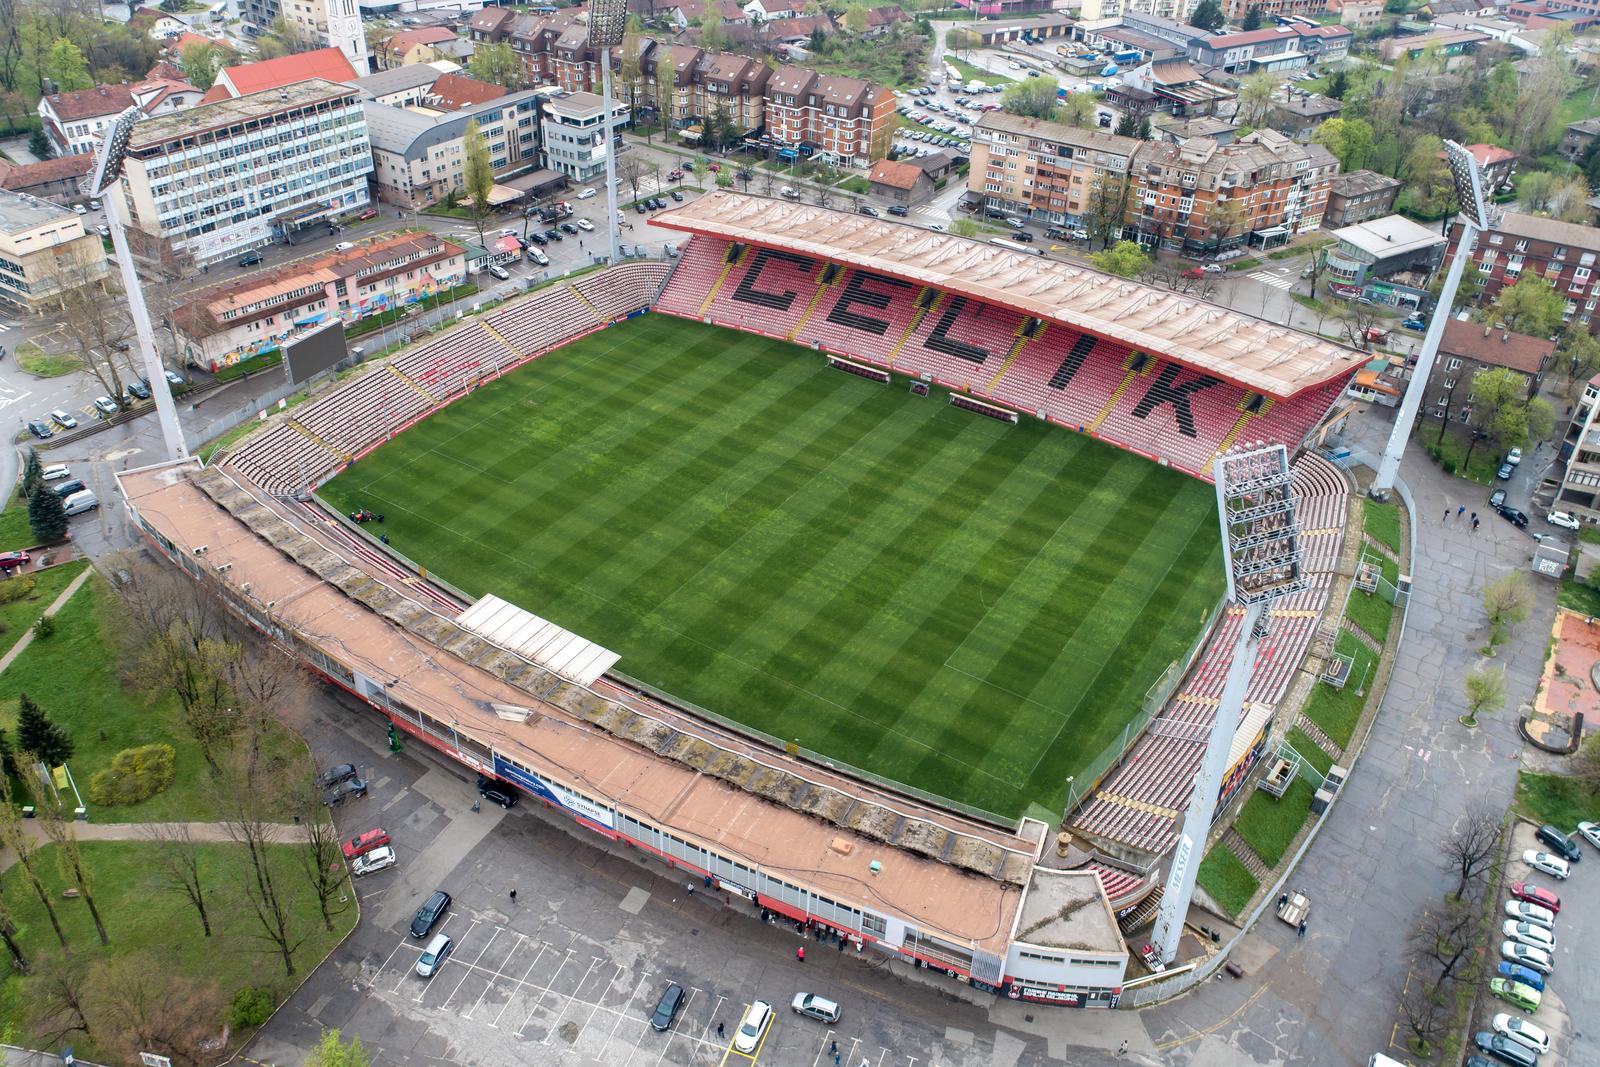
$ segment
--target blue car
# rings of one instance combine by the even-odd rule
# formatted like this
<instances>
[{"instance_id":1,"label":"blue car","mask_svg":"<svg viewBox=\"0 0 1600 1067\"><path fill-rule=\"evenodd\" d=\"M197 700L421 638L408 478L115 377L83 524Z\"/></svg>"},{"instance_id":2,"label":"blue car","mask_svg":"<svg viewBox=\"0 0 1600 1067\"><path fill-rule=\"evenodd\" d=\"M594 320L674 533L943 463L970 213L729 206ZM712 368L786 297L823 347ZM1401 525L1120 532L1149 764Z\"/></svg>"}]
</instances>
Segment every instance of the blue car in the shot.
<instances>
[{"instance_id":1,"label":"blue car","mask_svg":"<svg viewBox=\"0 0 1600 1067\"><path fill-rule=\"evenodd\" d=\"M1497 974L1501 977L1529 986L1542 993L1544 989L1545 982L1544 977L1526 967L1509 962L1502 962L1498 965Z\"/></svg>"},{"instance_id":2,"label":"blue car","mask_svg":"<svg viewBox=\"0 0 1600 1067\"><path fill-rule=\"evenodd\" d=\"M1402 323L1402 327L1414 331L1422 332L1426 330L1428 324L1426 320L1419 317L1406 318Z\"/></svg>"}]
</instances>

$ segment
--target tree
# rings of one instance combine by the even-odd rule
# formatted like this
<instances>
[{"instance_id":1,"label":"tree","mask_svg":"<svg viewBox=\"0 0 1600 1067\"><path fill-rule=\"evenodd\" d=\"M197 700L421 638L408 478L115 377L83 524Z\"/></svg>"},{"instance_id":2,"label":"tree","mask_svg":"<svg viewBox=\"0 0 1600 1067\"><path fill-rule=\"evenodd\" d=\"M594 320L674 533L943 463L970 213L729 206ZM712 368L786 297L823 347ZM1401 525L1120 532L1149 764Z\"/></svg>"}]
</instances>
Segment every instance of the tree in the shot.
<instances>
[{"instance_id":1,"label":"tree","mask_svg":"<svg viewBox=\"0 0 1600 1067\"><path fill-rule=\"evenodd\" d=\"M90 74L88 64L82 52L72 40L61 36L51 45L42 62L42 73L54 84L56 92L67 92L91 88L95 83Z\"/></svg>"},{"instance_id":2,"label":"tree","mask_svg":"<svg viewBox=\"0 0 1600 1067\"><path fill-rule=\"evenodd\" d=\"M27 529L34 531L34 537L42 544L52 544L67 536L67 507L55 493L35 493L27 499Z\"/></svg>"},{"instance_id":3,"label":"tree","mask_svg":"<svg viewBox=\"0 0 1600 1067\"><path fill-rule=\"evenodd\" d=\"M87 968L66 956L50 955L43 960L34 981L29 984L27 991L30 1023L45 1039L46 1044L55 1046L76 1033L93 1038L90 1020L89 994L86 988Z\"/></svg>"},{"instance_id":4,"label":"tree","mask_svg":"<svg viewBox=\"0 0 1600 1067\"><path fill-rule=\"evenodd\" d=\"M352 1037L347 1045L342 1039L340 1029L324 1031L321 1039L305 1058L304 1067L369 1067L370 1062L358 1035Z\"/></svg>"},{"instance_id":5,"label":"tree","mask_svg":"<svg viewBox=\"0 0 1600 1067\"><path fill-rule=\"evenodd\" d=\"M857 34L865 34L870 24L866 8L857 4L846 8L843 20L844 26L849 32Z\"/></svg>"},{"instance_id":6,"label":"tree","mask_svg":"<svg viewBox=\"0 0 1600 1067\"><path fill-rule=\"evenodd\" d=\"M72 822L65 818L58 799L35 787L33 791L38 817L46 835L55 846L58 872L64 882L76 887L90 914L102 946L109 944L109 937L94 899L88 871L83 858Z\"/></svg>"},{"instance_id":7,"label":"tree","mask_svg":"<svg viewBox=\"0 0 1600 1067\"><path fill-rule=\"evenodd\" d=\"M705 50L713 52L725 51L729 44L728 33L724 30L720 13L714 9L705 13L696 23L700 31L701 45Z\"/></svg>"},{"instance_id":8,"label":"tree","mask_svg":"<svg viewBox=\"0 0 1600 1067\"><path fill-rule=\"evenodd\" d=\"M970 217L964 216L954 220L949 227L949 232L957 236L968 238L976 237L979 232L978 224Z\"/></svg>"},{"instance_id":9,"label":"tree","mask_svg":"<svg viewBox=\"0 0 1600 1067\"><path fill-rule=\"evenodd\" d=\"M316 896L326 930L331 933L334 929L333 915L342 910L332 908L331 903L344 887L347 873L338 832L314 787L301 792L299 824L305 829L305 839L297 851L304 872ZM303 766L299 779L308 783L314 781L314 768Z\"/></svg>"},{"instance_id":10,"label":"tree","mask_svg":"<svg viewBox=\"0 0 1600 1067\"><path fill-rule=\"evenodd\" d=\"M513 91L521 88L523 84L523 73L521 64L516 54L507 42L479 43L468 65L468 70L478 80L494 84Z\"/></svg>"},{"instance_id":11,"label":"tree","mask_svg":"<svg viewBox=\"0 0 1600 1067\"><path fill-rule=\"evenodd\" d=\"M945 46L948 51L955 53L966 53L982 47L982 37L976 32L966 27L954 27L945 32Z\"/></svg>"},{"instance_id":12,"label":"tree","mask_svg":"<svg viewBox=\"0 0 1600 1067\"><path fill-rule=\"evenodd\" d=\"M208 1042L215 1039L215 1028L226 1007L215 984L199 984L182 976L171 961L150 951L112 957L97 964L90 974L87 991L100 1045L115 1056L110 1062L139 1063L141 1052L157 1052L180 1064L191 1065L214 1062L215 1056L207 1056Z\"/></svg>"},{"instance_id":13,"label":"tree","mask_svg":"<svg viewBox=\"0 0 1600 1067\"><path fill-rule=\"evenodd\" d=\"M1202 0L1196 6L1189 20L1190 24L1206 30L1213 31L1221 29L1226 22L1218 0Z\"/></svg>"},{"instance_id":14,"label":"tree","mask_svg":"<svg viewBox=\"0 0 1600 1067\"><path fill-rule=\"evenodd\" d=\"M1483 590L1483 602L1487 618L1491 628L1490 646L1502 643L1508 630L1527 619L1531 611L1532 595L1524 574L1519 571L1511 571L1486 585Z\"/></svg>"},{"instance_id":15,"label":"tree","mask_svg":"<svg viewBox=\"0 0 1600 1067\"><path fill-rule=\"evenodd\" d=\"M1600 339L1591 334L1584 324L1575 319L1568 324L1558 345L1556 370L1566 383L1566 395L1569 400L1574 399L1579 387L1600 372Z\"/></svg>"},{"instance_id":16,"label":"tree","mask_svg":"<svg viewBox=\"0 0 1600 1067\"><path fill-rule=\"evenodd\" d=\"M1365 168L1373 143L1374 136L1372 126L1363 119L1337 117L1322 121L1313 135L1313 141L1324 146L1338 158L1342 169L1347 172Z\"/></svg>"},{"instance_id":17,"label":"tree","mask_svg":"<svg viewBox=\"0 0 1600 1067\"><path fill-rule=\"evenodd\" d=\"M54 146L42 129L32 131L29 140L29 152L41 161L51 159L54 155Z\"/></svg>"},{"instance_id":18,"label":"tree","mask_svg":"<svg viewBox=\"0 0 1600 1067\"><path fill-rule=\"evenodd\" d=\"M1263 124L1271 110L1273 94L1280 82L1280 77L1270 72L1260 72L1246 77L1240 84L1234 121L1241 126L1257 127Z\"/></svg>"},{"instance_id":19,"label":"tree","mask_svg":"<svg viewBox=\"0 0 1600 1067\"><path fill-rule=\"evenodd\" d=\"M313 51L322 47L321 41L297 23L291 23L280 16L271 23L266 31L255 39L256 59L263 60Z\"/></svg>"},{"instance_id":20,"label":"tree","mask_svg":"<svg viewBox=\"0 0 1600 1067\"><path fill-rule=\"evenodd\" d=\"M232 54L214 41L191 41L180 50L179 65L189 82L202 90L210 89L220 71L232 61Z\"/></svg>"},{"instance_id":21,"label":"tree","mask_svg":"<svg viewBox=\"0 0 1600 1067\"><path fill-rule=\"evenodd\" d=\"M30 497L44 486L41 462L36 449L30 447L24 462L24 466L21 479L21 491L24 497Z\"/></svg>"},{"instance_id":22,"label":"tree","mask_svg":"<svg viewBox=\"0 0 1600 1067\"><path fill-rule=\"evenodd\" d=\"M1255 30L1260 28L1262 23L1262 15L1259 6L1252 6L1247 11L1241 27L1243 31L1247 32Z\"/></svg>"},{"instance_id":23,"label":"tree","mask_svg":"<svg viewBox=\"0 0 1600 1067\"><path fill-rule=\"evenodd\" d=\"M476 120L468 121L464 134L464 179L466 191L471 203L481 242L483 242L483 223L489 212L489 199L495 183L492 163L486 142Z\"/></svg>"},{"instance_id":24,"label":"tree","mask_svg":"<svg viewBox=\"0 0 1600 1067\"><path fill-rule=\"evenodd\" d=\"M1501 824L1499 818L1491 811L1480 805L1475 805L1458 819L1450 834L1441 844L1445 869L1457 877L1457 885L1453 895L1456 901L1465 901L1469 889L1481 889L1485 878L1491 867L1500 842Z\"/></svg>"},{"instance_id":25,"label":"tree","mask_svg":"<svg viewBox=\"0 0 1600 1067\"><path fill-rule=\"evenodd\" d=\"M1114 245L1090 257L1096 268L1108 273L1126 278L1135 278L1149 269L1151 261L1144 251L1135 241L1119 241Z\"/></svg>"},{"instance_id":26,"label":"tree","mask_svg":"<svg viewBox=\"0 0 1600 1067\"><path fill-rule=\"evenodd\" d=\"M224 832L229 840L242 848L250 864L249 874L243 881L243 893L261 929L260 937L271 944L279 955L287 978L296 975L294 955L307 936L299 931L290 905L283 897L271 859L272 848L278 842L279 828L268 816L278 792L277 783L246 755L241 753L234 757L229 773L216 781Z\"/></svg>"},{"instance_id":27,"label":"tree","mask_svg":"<svg viewBox=\"0 0 1600 1067\"><path fill-rule=\"evenodd\" d=\"M1096 93L1078 92L1069 94L1059 100L1059 104L1055 114L1055 120L1063 124L1079 128L1089 127L1095 122L1096 106L1102 95ZM1029 79L1036 83L1044 79Z\"/></svg>"},{"instance_id":28,"label":"tree","mask_svg":"<svg viewBox=\"0 0 1600 1067\"><path fill-rule=\"evenodd\" d=\"M14 969L21 974L29 974L30 964L16 938L19 930L12 913L2 900L0 903L0 937L4 942L10 955Z\"/></svg>"},{"instance_id":29,"label":"tree","mask_svg":"<svg viewBox=\"0 0 1600 1067\"><path fill-rule=\"evenodd\" d=\"M1437 965L1438 970L1432 986L1438 990L1448 981L1456 977L1458 968L1471 959L1470 955L1476 943L1475 930L1475 915L1474 910L1453 897L1446 897L1441 905L1428 910L1413 927L1408 939L1417 959Z\"/></svg>"},{"instance_id":30,"label":"tree","mask_svg":"<svg viewBox=\"0 0 1600 1067\"><path fill-rule=\"evenodd\" d=\"M1085 224L1092 240L1099 240L1103 249L1109 247L1113 239L1122 233L1131 183L1126 175L1103 171L1093 180L1084 217Z\"/></svg>"},{"instance_id":31,"label":"tree","mask_svg":"<svg viewBox=\"0 0 1600 1067\"><path fill-rule=\"evenodd\" d=\"M17 745L25 753L30 753L47 767L55 767L64 764L73 755L74 745L68 732L49 718L46 712L25 693L19 693L18 729Z\"/></svg>"},{"instance_id":32,"label":"tree","mask_svg":"<svg viewBox=\"0 0 1600 1067\"><path fill-rule=\"evenodd\" d=\"M1503 705L1505 673L1503 668L1479 664L1465 676L1463 684L1468 713L1462 720L1465 725L1476 726L1479 714L1499 709Z\"/></svg>"},{"instance_id":33,"label":"tree","mask_svg":"<svg viewBox=\"0 0 1600 1067\"><path fill-rule=\"evenodd\" d=\"M1413 1051L1422 1056L1432 1056L1433 1041L1446 1032L1450 1019L1450 1002L1444 992L1424 981L1415 980L1408 982L1401 999L1401 1014L1413 1038L1411 1045ZM1413 974L1421 968L1413 966Z\"/></svg>"},{"instance_id":34,"label":"tree","mask_svg":"<svg viewBox=\"0 0 1600 1067\"><path fill-rule=\"evenodd\" d=\"M1499 450L1526 445L1531 438L1545 438L1551 430L1553 415L1547 402L1538 396L1530 397L1528 381L1524 376L1505 368L1478 371L1473 377L1471 398L1473 403L1470 424L1479 433L1474 436L1474 446L1480 435ZM1470 445L1466 461L1470 461L1473 449Z\"/></svg>"},{"instance_id":35,"label":"tree","mask_svg":"<svg viewBox=\"0 0 1600 1067\"><path fill-rule=\"evenodd\" d=\"M1142 140L1150 140L1151 128L1148 117L1128 110L1121 116L1114 131L1117 135Z\"/></svg>"},{"instance_id":36,"label":"tree","mask_svg":"<svg viewBox=\"0 0 1600 1067\"><path fill-rule=\"evenodd\" d=\"M1001 106L1004 111L1015 115L1053 121L1058 118L1057 86L1052 79L1026 79L1008 86L1001 95Z\"/></svg>"},{"instance_id":37,"label":"tree","mask_svg":"<svg viewBox=\"0 0 1600 1067\"><path fill-rule=\"evenodd\" d=\"M1214 247L1220 252L1228 247L1228 242L1248 223L1249 213L1244 201L1237 199L1217 199L1207 214L1207 227Z\"/></svg>"},{"instance_id":38,"label":"tree","mask_svg":"<svg viewBox=\"0 0 1600 1067\"><path fill-rule=\"evenodd\" d=\"M1514 285L1501 289L1486 317L1491 324L1503 323L1507 330L1542 338L1554 336L1562 330L1565 301L1549 282L1532 270L1523 272Z\"/></svg>"},{"instance_id":39,"label":"tree","mask_svg":"<svg viewBox=\"0 0 1600 1067\"><path fill-rule=\"evenodd\" d=\"M145 825L144 834L155 846L153 870L159 883L183 896L195 910L202 926L203 936L210 938L212 934L207 906L206 887L201 875L201 864L198 844L193 840L187 823L153 823Z\"/></svg>"},{"instance_id":40,"label":"tree","mask_svg":"<svg viewBox=\"0 0 1600 1067\"><path fill-rule=\"evenodd\" d=\"M72 354L78 360L81 373L93 380L107 396L120 400L124 395L124 383L137 377L130 337L132 332L125 302L108 288L102 260L99 264L81 252L58 253L41 284L61 313L61 327Z\"/></svg>"},{"instance_id":41,"label":"tree","mask_svg":"<svg viewBox=\"0 0 1600 1067\"><path fill-rule=\"evenodd\" d=\"M64 952L71 952L54 906L52 897L38 874L38 845L35 839L22 828L20 814L13 802L10 779L0 775L0 843L11 850L26 881L43 908L60 945Z\"/></svg>"}]
</instances>

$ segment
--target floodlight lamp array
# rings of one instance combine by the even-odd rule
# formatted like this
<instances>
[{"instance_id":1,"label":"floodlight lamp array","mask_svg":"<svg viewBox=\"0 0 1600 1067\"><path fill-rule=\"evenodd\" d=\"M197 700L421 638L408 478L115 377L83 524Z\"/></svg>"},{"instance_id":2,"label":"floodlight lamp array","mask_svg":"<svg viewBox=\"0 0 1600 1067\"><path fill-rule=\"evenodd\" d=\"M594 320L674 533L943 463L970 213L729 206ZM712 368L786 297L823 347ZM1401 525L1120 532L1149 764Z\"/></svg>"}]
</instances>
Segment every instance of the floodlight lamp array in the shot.
<instances>
[{"instance_id":1,"label":"floodlight lamp array","mask_svg":"<svg viewBox=\"0 0 1600 1067\"><path fill-rule=\"evenodd\" d=\"M620 45L623 39L627 16L627 0L588 0L588 42L592 47L606 49Z\"/></svg>"}]
</instances>

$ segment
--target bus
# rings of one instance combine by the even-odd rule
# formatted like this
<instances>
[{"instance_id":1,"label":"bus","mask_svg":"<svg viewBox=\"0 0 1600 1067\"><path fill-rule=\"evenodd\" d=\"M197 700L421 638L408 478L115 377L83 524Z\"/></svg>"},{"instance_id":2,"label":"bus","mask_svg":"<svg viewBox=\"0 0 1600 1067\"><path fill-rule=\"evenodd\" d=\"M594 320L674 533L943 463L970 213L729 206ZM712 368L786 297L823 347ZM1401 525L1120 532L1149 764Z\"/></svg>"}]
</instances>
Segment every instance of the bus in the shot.
<instances>
[{"instance_id":1,"label":"bus","mask_svg":"<svg viewBox=\"0 0 1600 1067\"><path fill-rule=\"evenodd\" d=\"M1036 256L1043 256L1043 251L1030 245L1001 238L994 238L988 243L1011 251Z\"/></svg>"}]
</instances>

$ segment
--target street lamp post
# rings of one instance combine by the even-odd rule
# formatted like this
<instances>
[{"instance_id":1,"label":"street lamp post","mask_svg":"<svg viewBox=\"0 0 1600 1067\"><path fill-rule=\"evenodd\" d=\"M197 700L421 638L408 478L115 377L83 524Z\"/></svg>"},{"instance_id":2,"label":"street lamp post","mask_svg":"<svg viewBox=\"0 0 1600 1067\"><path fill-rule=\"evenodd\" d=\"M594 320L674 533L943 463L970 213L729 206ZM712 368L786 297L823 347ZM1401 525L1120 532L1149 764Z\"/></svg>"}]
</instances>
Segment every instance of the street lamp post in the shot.
<instances>
[{"instance_id":1,"label":"street lamp post","mask_svg":"<svg viewBox=\"0 0 1600 1067\"><path fill-rule=\"evenodd\" d=\"M602 93L605 179L610 263L615 264L619 258L619 236L617 219L614 117L614 106L612 98L611 51L623 42L627 8L626 0L589 0L588 7L589 20L588 37L590 47L598 52L602 75Z\"/></svg>"}]
</instances>

